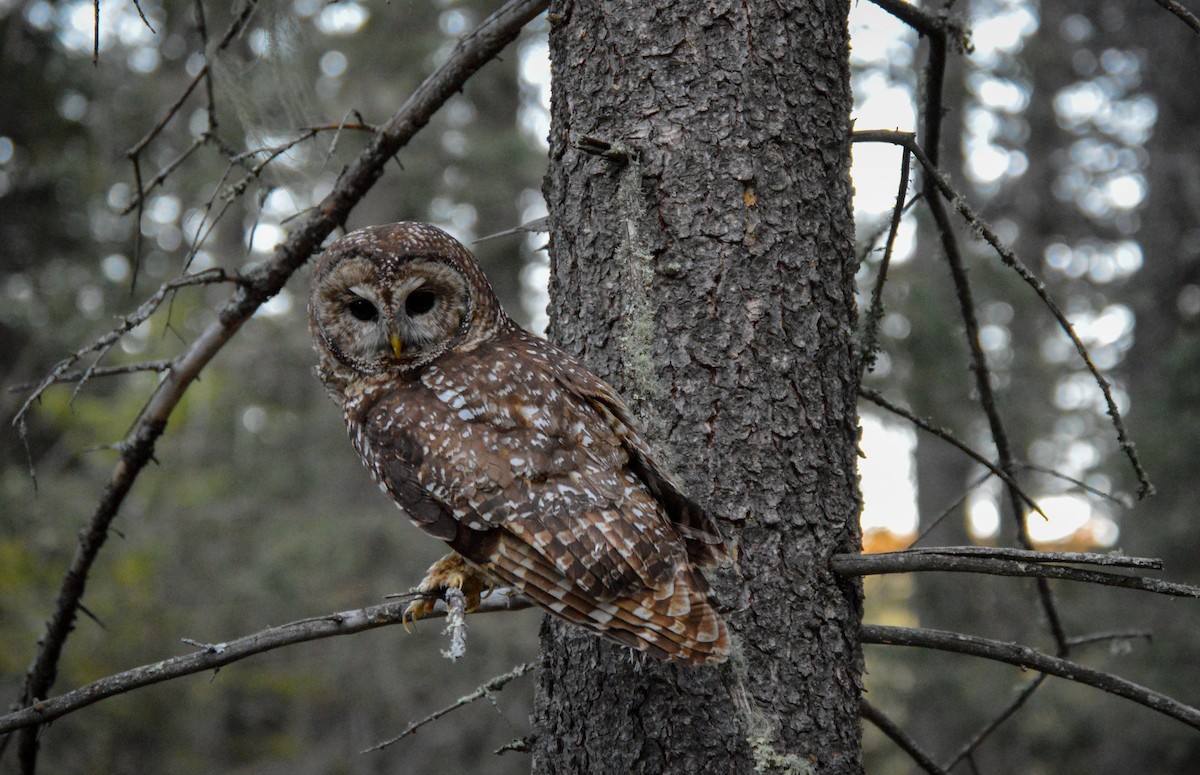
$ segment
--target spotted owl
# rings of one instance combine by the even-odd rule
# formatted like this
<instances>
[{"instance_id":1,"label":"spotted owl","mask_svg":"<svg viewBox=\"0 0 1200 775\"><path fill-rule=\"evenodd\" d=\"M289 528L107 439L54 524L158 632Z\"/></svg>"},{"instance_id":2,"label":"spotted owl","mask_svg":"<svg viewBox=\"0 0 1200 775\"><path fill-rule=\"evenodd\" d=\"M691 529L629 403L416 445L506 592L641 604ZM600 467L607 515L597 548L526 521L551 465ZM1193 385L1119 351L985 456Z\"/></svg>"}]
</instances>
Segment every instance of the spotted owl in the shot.
<instances>
[{"instance_id":1,"label":"spotted owl","mask_svg":"<svg viewBox=\"0 0 1200 775\"><path fill-rule=\"evenodd\" d=\"M553 615L652 656L705 664L724 661L729 651L728 632L699 568L721 562L726 554L716 524L657 463L620 396L573 357L519 327L502 309L473 255L443 231L422 223L400 223L357 230L331 244L314 269L308 310L320 378L343 413L352 443L377 484L422 530L448 543L453 552L433 565L419 589L427 594L409 606L413 619L431 611L435 594L453 586L464 590L471 607L487 589L510 586Z\"/></svg>"}]
</instances>

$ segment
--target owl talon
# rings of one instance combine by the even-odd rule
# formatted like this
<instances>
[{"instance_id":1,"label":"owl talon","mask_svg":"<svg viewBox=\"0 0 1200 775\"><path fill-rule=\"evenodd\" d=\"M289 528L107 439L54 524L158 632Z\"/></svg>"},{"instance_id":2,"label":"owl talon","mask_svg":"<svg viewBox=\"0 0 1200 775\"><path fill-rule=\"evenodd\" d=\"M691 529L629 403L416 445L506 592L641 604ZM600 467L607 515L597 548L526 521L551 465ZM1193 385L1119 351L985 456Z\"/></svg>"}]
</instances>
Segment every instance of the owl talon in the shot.
<instances>
[{"instance_id":1,"label":"owl talon","mask_svg":"<svg viewBox=\"0 0 1200 775\"><path fill-rule=\"evenodd\" d=\"M420 596L408 605L402 616L402 625L407 632L411 632L409 625L414 629L417 619L427 616L434 611L437 601L444 598L445 590L456 589L463 593L466 601L465 611L471 612L480 605L482 593L491 588L491 583L457 553L451 553L431 565L425 577L413 591Z\"/></svg>"}]
</instances>

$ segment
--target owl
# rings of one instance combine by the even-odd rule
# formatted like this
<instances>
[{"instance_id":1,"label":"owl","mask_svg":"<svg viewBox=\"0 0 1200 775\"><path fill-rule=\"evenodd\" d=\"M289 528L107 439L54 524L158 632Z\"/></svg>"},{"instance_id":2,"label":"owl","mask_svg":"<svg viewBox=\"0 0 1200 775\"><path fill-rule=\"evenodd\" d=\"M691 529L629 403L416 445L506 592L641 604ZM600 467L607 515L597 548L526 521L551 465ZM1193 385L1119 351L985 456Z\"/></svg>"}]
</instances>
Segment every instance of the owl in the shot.
<instances>
[{"instance_id":1,"label":"owl","mask_svg":"<svg viewBox=\"0 0 1200 775\"><path fill-rule=\"evenodd\" d=\"M471 607L487 589L512 586L550 614L658 658L714 664L727 658L730 637L699 567L723 562L726 552L717 526L656 461L619 394L571 356L521 328L504 313L474 256L444 231L423 223L399 223L357 230L330 244L313 271L308 312L321 381L344 415L351 441L375 482L422 530L446 542L453 551L431 567L407 613L413 620L430 612L437 594L453 587L463 590Z\"/></svg>"}]
</instances>

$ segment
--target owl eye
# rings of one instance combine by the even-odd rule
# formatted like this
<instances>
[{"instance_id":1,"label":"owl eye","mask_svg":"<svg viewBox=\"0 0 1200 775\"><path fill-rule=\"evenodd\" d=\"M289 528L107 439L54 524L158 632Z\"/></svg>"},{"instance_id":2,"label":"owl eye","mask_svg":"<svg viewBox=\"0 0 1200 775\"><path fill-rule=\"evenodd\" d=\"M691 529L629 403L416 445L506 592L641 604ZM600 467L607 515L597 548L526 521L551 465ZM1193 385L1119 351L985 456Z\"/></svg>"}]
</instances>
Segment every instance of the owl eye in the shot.
<instances>
[{"instance_id":1,"label":"owl eye","mask_svg":"<svg viewBox=\"0 0 1200 775\"><path fill-rule=\"evenodd\" d=\"M352 316L361 321L373 321L379 316L376 307L370 302L362 298L355 298L346 305Z\"/></svg>"},{"instance_id":2,"label":"owl eye","mask_svg":"<svg viewBox=\"0 0 1200 775\"><path fill-rule=\"evenodd\" d=\"M435 293L429 290L419 289L409 294L405 302L405 311L410 317L424 314L430 311L435 304L437 297Z\"/></svg>"}]
</instances>

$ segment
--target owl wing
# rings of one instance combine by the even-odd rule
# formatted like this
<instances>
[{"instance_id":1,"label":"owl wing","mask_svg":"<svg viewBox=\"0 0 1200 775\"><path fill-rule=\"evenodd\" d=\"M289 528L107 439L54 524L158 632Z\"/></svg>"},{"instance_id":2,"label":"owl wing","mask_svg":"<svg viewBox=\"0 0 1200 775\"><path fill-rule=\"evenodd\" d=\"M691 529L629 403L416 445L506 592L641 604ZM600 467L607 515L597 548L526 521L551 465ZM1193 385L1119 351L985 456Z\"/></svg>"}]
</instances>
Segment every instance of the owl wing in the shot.
<instances>
[{"instance_id":1,"label":"owl wing","mask_svg":"<svg viewBox=\"0 0 1200 775\"><path fill-rule=\"evenodd\" d=\"M683 493L676 481L659 465L647 444L636 431L637 425L629 408L613 388L577 364L576 368L564 369L565 384L574 392L588 400L596 411L604 417L628 455L630 468L664 509L668 517L684 539L691 559L699 565L710 566L721 564L728 559L725 543L714 520L700 505Z\"/></svg>"},{"instance_id":2,"label":"owl wing","mask_svg":"<svg viewBox=\"0 0 1200 775\"><path fill-rule=\"evenodd\" d=\"M616 395L575 361L537 340L520 337L514 342L495 344L435 364L372 411L363 428L376 459L368 462L380 480L420 527L449 543L456 551L556 614L638 648L705 662L728 648L724 625L710 604L707 584L689 561L692 546L719 547L714 528L690 515L703 513L657 467L635 431L627 409ZM689 521L676 525L671 509ZM703 558L720 556L706 548Z\"/></svg>"}]
</instances>

